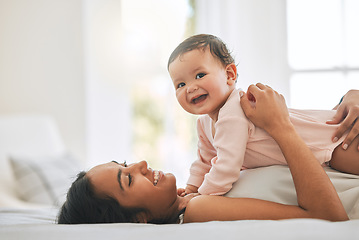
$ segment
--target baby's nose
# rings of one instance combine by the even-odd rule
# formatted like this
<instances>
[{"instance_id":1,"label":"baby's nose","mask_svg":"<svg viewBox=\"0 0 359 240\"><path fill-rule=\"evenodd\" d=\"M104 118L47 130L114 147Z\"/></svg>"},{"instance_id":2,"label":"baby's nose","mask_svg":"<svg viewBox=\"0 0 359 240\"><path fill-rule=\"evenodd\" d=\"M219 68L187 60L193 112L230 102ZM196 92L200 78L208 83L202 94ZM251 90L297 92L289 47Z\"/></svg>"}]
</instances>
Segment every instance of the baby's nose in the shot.
<instances>
[{"instance_id":1,"label":"baby's nose","mask_svg":"<svg viewBox=\"0 0 359 240\"><path fill-rule=\"evenodd\" d=\"M189 87L188 85L187 92L187 93L191 93L199 89L198 88L198 87L194 85L190 85Z\"/></svg>"}]
</instances>

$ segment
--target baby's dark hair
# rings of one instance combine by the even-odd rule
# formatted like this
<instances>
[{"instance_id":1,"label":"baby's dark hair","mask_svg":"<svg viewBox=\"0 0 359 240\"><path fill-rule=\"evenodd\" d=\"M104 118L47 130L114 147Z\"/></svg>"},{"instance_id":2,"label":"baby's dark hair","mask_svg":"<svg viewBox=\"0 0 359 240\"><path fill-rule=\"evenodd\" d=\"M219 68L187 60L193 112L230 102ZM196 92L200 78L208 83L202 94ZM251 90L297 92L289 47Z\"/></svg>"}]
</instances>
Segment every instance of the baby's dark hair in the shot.
<instances>
[{"instance_id":1,"label":"baby's dark hair","mask_svg":"<svg viewBox=\"0 0 359 240\"><path fill-rule=\"evenodd\" d=\"M86 176L86 172L80 172L68 191L66 201L61 208L58 217L57 222L60 224L77 224L100 223L121 223L125 222L135 223L140 221L137 218L138 213L143 212L143 209L131 209L123 207L113 198L101 198L96 195L90 181Z\"/></svg>"},{"instance_id":2,"label":"baby's dark hair","mask_svg":"<svg viewBox=\"0 0 359 240\"><path fill-rule=\"evenodd\" d=\"M195 35L188 38L178 45L175 49L170 56L168 61L167 68L169 68L169 66L176 58L185 53L191 51L195 49L200 49L205 50L207 46L208 46L212 55L218 59L219 59L223 66L227 66L227 65L235 62L234 59L223 41L217 37L209 34L198 34L200 35Z\"/></svg>"}]
</instances>

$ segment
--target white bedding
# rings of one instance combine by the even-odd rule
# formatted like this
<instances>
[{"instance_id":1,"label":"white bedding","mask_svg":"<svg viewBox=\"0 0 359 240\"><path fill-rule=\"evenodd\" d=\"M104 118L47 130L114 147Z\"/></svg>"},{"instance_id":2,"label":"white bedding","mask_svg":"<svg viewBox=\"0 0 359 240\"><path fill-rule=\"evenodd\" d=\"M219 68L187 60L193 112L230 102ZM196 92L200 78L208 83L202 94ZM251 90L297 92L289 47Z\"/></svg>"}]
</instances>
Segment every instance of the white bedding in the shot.
<instances>
[{"instance_id":1,"label":"white bedding","mask_svg":"<svg viewBox=\"0 0 359 240\"><path fill-rule=\"evenodd\" d=\"M313 219L295 219L275 221L255 221L251 220L243 221L195 223L179 225L175 224L162 225L142 224L106 224L58 225L54 223L56 218L57 210L53 208L47 209L28 209L4 208L0 209L0 239L37 239L41 240L54 239L129 239L133 240L146 239L172 239L176 240L191 239L260 239L299 239L303 240L316 239L334 240L343 239L359 239L359 176L339 173L330 169L326 168L328 174L336 188L348 214L352 220L344 222L331 222ZM274 166L265 168L247 170L241 174L240 180L234 187L230 195L254 197L292 204L296 204L294 188L288 168L284 166Z\"/></svg>"},{"instance_id":2,"label":"white bedding","mask_svg":"<svg viewBox=\"0 0 359 240\"><path fill-rule=\"evenodd\" d=\"M297 219L274 221L258 221L250 220L242 221L220 222L216 221L204 223L195 223L179 225L175 224L162 225L142 224L108 224L58 225L53 223L56 211L46 210L40 210L22 211L17 209L14 213L11 209L4 209L1 211L0 239L4 240L17 239L52 240L75 239L84 239L88 240L97 239L129 239L133 240L152 239L160 240L165 239L179 240L188 239L253 239L298 239L302 240L317 239L333 240L352 239L359 239L359 219L344 222L331 222L313 219ZM10 222L3 224L5 219L9 219Z\"/></svg>"},{"instance_id":3,"label":"white bedding","mask_svg":"<svg viewBox=\"0 0 359 240\"><path fill-rule=\"evenodd\" d=\"M89 240L96 239L154 239L158 240L165 239L179 240L188 239L247 239L318 239L334 240L343 239L358 239L359 233L358 228L359 224L358 220L345 223L332 223L316 220L287 220L285 221L253 221L215 222L179 225L164 225L160 226L152 225L130 224L108 224L88 226L88 225L67 226L53 225L30 225L1 227L1 239L38 239L36 240L49 239L85 239Z\"/></svg>"}]
</instances>

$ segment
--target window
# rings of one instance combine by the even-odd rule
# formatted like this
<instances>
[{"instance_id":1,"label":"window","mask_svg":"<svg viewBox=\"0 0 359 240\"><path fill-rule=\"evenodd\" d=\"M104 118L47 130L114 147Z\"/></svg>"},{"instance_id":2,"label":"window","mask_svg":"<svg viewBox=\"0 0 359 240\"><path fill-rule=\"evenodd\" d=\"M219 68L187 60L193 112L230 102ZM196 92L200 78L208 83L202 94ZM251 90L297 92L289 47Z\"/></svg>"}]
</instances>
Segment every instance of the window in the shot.
<instances>
[{"instance_id":1,"label":"window","mask_svg":"<svg viewBox=\"0 0 359 240\"><path fill-rule=\"evenodd\" d=\"M352 88L359 89L359 13L359 1L355 0L287 0L287 23L288 45L288 59L292 74L290 81L290 105L294 108L314 108L329 109L335 106L338 102L342 95Z\"/></svg>"},{"instance_id":2,"label":"window","mask_svg":"<svg viewBox=\"0 0 359 240\"><path fill-rule=\"evenodd\" d=\"M189 114L183 110L177 102L173 85L167 70L167 61L172 51L183 39L191 34L193 11L190 0L158 0L154 1L142 0L122 0L122 25L123 31L122 56L126 55L126 73L121 77L125 78L130 90L132 115L132 161L146 160L152 168L174 173L177 179L178 186L184 186L189 174L189 166L196 156L197 139L196 134L196 117Z\"/></svg>"}]
</instances>

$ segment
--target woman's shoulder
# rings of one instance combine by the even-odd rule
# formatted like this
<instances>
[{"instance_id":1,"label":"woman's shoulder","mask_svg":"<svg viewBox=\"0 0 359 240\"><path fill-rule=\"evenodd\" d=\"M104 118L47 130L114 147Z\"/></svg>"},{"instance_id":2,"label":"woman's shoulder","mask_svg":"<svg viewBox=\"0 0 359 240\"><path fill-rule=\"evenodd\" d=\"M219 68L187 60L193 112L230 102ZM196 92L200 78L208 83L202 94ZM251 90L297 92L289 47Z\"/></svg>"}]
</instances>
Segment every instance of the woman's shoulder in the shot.
<instances>
[{"instance_id":1,"label":"woman's shoulder","mask_svg":"<svg viewBox=\"0 0 359 240\"><path fill-rule=\"evenodd\" d=\"M185 213L184 214L184 223L197 222L201 222L201 217L205 206L203 204L207 205L211 202L208 202L211 196L207 195L200 195L198 196L193 198L188 202Z\"/></svg>"},{"instance_id":2,"label":"woman's shoulder","mask_svg":"<svg viewBox=\"0 0 359 240\"><path fill-rule=\"evenodd\" d=\"M235 199L222 196L210 195L200 195L195 197L189 201L187 205L186 210L184 214L184 223L195 222L205 222L209 221L216 220L218 217L222 219L226 219L226 213L223 212L219 206L223 206L230 201L237 200L239 202L240 198Z\"/></svg>"}]
</instances>

